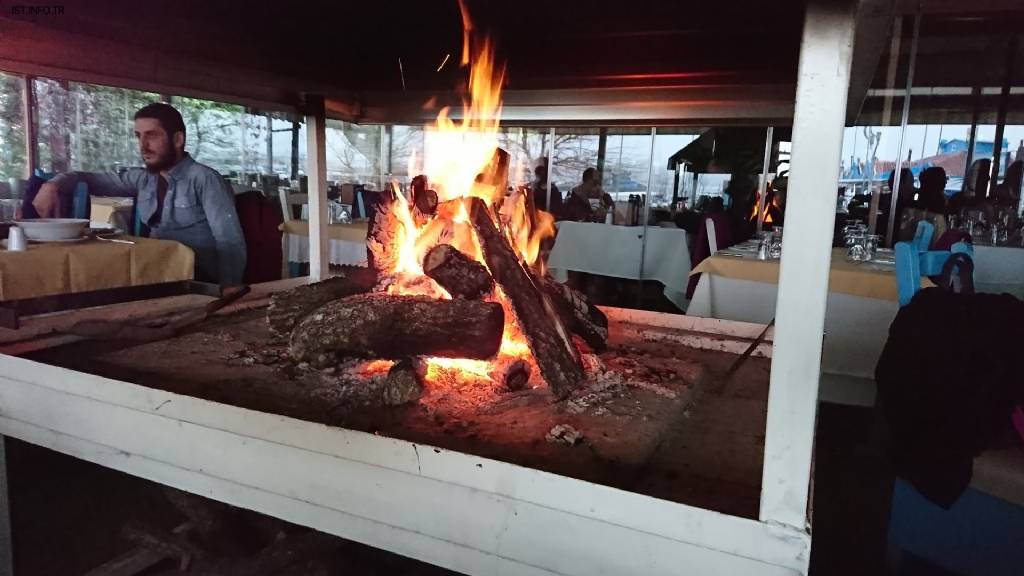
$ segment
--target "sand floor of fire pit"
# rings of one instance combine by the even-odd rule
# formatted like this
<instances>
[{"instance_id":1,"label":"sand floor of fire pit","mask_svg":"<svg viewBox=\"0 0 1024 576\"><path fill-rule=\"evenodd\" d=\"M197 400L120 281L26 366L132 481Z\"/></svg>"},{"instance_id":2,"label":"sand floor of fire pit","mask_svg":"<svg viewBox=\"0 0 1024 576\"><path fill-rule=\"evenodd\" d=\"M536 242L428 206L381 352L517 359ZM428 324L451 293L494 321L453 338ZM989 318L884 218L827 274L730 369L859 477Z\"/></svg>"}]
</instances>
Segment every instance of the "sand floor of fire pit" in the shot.
<instances>
[{"instance_id":1,"label":"sand floor of fire pit","mask_svg":"<svg viewBox=\"0 0 1024 576\"><path fill-rule=\"evenodd\" d=\"M191 332L170 340L140 345L85 341L31 354L34 360L182 394L266 412L383 435L500 460L754 519L758 507L770 361L751 357L721 394L706 392L737 356L727 353L690 348L666 338L667 328L649 332L635 325L612 324L608 351L586 358L589 369L586 386L558 404L544 387L512 392L455 379L447 383L429 385L417 403L386 407L379 398L389 363L354 361L322 371L288 360L286 344L269 333L262 309L249 309L218 317ZM700 402L690 401L699 391Z\"/></svg>"}]
</instances>

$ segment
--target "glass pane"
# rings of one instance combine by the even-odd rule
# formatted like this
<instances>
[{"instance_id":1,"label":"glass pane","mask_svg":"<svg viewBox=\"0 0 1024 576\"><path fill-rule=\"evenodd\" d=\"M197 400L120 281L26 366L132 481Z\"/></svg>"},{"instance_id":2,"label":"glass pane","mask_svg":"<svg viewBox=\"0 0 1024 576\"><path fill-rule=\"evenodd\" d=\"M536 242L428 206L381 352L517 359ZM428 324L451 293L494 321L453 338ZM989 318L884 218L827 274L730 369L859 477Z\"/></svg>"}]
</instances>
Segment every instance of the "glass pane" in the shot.
<instances>
[{"instance_id":1,"label":"glass pane","mask_svg":"<svg viewBox=\"0 0 1024 576\"><path fill-rule=\"evenodd\" d=\"M247 140L255 140L258 136L258 129L245 113L242 106L192 98L174 96L170 102L182 114L186 129L186 150L197 160L217 170L226 176L237 178L241 172L258 172L259 160L248 148Z\"/></svg>"},{"instance_id":2,"label":"glass pane","mask_svg":"<svg viewBox=\"0 0 1024 576\"><path fill-rule=\"evenodd\" d=\"M69 170L71 139L68 123L68 109L69 97L66 83L44 78L33 79L33 88L37 109L35 119L37 124L39 168L46 172L64 172Z\"/></svg>"},{"instance_id":3,"label":"glass pane","mask_svg":"<svg viewBox=\"0 0 1024 576\"><path fill-rule=\"evenodd\" d=\"M381 159L381 127L377 125L359 125L342 121L327 120L327 179L343 183L364 184L373 189L380 189Z\"/></svg>"},{"instance_id":4,"label":"glass pane","mask_svg":"<svg viewBox=\"0 0 1024 576\"><path fill-rule=\"evenodd\" d=\"M557 128L554 149L554 162L552 168L552 180L564 196L581 183L584 170L590 167L596 167L598 163L598 151L600 138L596 129L581 129Z\"/></svg>"},{"instance_id":5,"label":"glass pane","mask_svg":"<svg viewBox=\"0 0 1024 576\"><path fill-rule=\"evenodd\" d=\"M9 193L5 187L9 178L23 178L26 174L25 139L25 128L23 120L23 109L22 92L25 80L19 76L0 72L0 187Z\"/></svg>"}]
</instances>

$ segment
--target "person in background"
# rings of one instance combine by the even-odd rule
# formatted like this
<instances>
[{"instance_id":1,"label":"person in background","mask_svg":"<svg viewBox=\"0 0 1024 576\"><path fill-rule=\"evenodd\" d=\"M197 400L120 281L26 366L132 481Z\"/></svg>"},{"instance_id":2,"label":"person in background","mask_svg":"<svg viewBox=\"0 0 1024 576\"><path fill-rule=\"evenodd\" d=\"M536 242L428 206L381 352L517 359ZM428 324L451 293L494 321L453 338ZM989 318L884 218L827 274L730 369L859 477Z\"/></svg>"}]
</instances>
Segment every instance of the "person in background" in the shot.
<instances>
[{"instance_id":1,"label":"person in background","mask_svg":"<svg viewBox=\"0 0 1024 576\"><path fill-rule=\"evenodd\" d=\"M562 196L556 185L551 184L550 197L548 191L548 184L547 180L548 172L548 168L546 164L542 163L536 167L535 172L536 179L531 186L531 194L534 200L534 205L537 209L544 210L552 214L556 219L560 218L562 210ZM549 196L551 200L550 208L547 203Z\"/></svg>"},{"instance_id":2,"label":"person in background","mask_svg":"<svg viewBox=\"0 0 1024 576\"><path fill-rule=\"evenodd\" d=\"M145 168L132 168L121 174L106 174L83 172L71 172L59 175L42 185L32 204L42 218L58 214L59 192L63 189L73 189L81 180L87 183L91 196L135 196L138 218L150 228L152 237L177 241L190 247L195 252L196 280L232 285L241 283L246 265L246 247L231 188L217 171L196 161L184 150L186 135L184 122L179 112L166 103L152 103L139 110L134 117L134 129Z\"/></svg>"},{"instance_id":3,"label":"person in background","mask_svg":"<svg viewBox=\"0 0 1024 576\"><path fill-rule=\"evenodd\" d=\"M563 209L566 219L581 221L593 220L599 216L603 219L603 212L614 208L614 203L611 198L600 186L600 174L596 168L590 167L583 171L581 184L572 189L564 204ZM591 206L590 199L598 199L600 207L596 212Z\"/></svg>"},{"instance_id":4,"label":"person in background","mask_svg":"<svg viewBox=\"0 0 1024 576\"><path fill-rule=\"evenodd\" d=\"M899 230L897 237L899 241L907 241L913 239L916 233L918 223L923 220L931 222L934 227L932 241L933 245L941 238L948 228L946 220L946 197L944 191L947 179L944 169L940 167L929 167L920 174L920 189L907 208L899 209L904 194L897 198ZM901 182L900 190L904 189Z\"/></svg>"}]
</instances>

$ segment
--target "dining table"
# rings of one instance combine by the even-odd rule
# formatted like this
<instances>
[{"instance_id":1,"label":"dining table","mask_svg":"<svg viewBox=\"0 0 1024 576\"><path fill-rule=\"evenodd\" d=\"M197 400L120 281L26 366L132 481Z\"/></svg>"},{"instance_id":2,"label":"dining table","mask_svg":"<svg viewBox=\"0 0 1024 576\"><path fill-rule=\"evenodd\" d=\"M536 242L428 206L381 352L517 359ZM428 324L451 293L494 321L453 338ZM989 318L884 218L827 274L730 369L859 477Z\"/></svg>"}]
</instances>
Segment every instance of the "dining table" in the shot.
<instances>
[{"instance_id":1,"label":"dining table","mask_svg":"<svg viewBox=\"0 0 1024 576\"><path fill-rule=\"evenodd\" d=\"M368 221L360 220L349 223L328 224L329 248L328 261L332 264L341 265L364 266L368 265L366 241ZM286 246L286 255L289 263L309 263L309 222L305 220L288 220L281 224L279 228L284 234Z\"/></svg>"},{"instance_id":2,"label":"dining table","mask_svg":"<svg viewBox=\"0 0 1024 576\"><path fill-rule=\"evenodd\" d=\"M822 354L822 400L851 404L872 404L874 396L874 370L888 336L888 330L899 309L894 252L882 249L873 261L848 261L844 247L832 251ZM700 277L687 311L687 315L760 324L770 324L775 315L780 260L758 260L756 241L721 250L696 266L692 272ZM928 278L922 278L922 286L932 285Z\"/></svg>"},{"instance_id":3,"label":"dining table","mask_svg":"<svg viewBox=\"0 0 1024 576\"><path fill-rule=\"evenodd\" d=\"M568 280L568 272L572 271L625 279L655 280L663 284L665 297L682 311L686 306L685 296L690 268L690 255L686 231L676 228L648 227L645 235L643 226L628 226L585 222L563 221L557 223L557 235L546 264L551 274L560 283Z\"/></svg>"},{"instance_id":4,"label":"dining table","mask_svg":"<svg viewBox=\"0 0 1024 576\"><path fill-rule=\"evenodd\" d=\"M117 242L93 238L69 242L29 243L25 251L0 250L0 302L92 291L190 280L194 278L194 252L188 247L176 241L117 236Z\"/></svg>"}]
</instances>

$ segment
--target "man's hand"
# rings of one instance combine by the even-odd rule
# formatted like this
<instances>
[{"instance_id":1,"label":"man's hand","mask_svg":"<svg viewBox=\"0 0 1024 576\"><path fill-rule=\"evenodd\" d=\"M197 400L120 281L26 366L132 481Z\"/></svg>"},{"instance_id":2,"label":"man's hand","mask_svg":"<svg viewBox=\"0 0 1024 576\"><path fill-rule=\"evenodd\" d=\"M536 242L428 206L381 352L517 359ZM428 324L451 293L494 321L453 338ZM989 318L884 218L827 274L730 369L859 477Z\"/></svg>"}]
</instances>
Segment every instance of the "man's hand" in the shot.
<instances>
[{"instance_id":1,"label":"man's hand","mask_svg":"<svg viewBox=\"0 0 1024 576\"><path fill-rule=\"evenodd\" d=\"M59 188L58 185L52 182L47 182L42 184L33 202L33 206L38 213L40 218L44 218L55 217L57 210L59 201L58 192Z\"/></svg>"}]
</instances>

